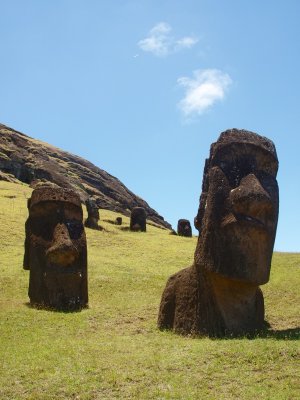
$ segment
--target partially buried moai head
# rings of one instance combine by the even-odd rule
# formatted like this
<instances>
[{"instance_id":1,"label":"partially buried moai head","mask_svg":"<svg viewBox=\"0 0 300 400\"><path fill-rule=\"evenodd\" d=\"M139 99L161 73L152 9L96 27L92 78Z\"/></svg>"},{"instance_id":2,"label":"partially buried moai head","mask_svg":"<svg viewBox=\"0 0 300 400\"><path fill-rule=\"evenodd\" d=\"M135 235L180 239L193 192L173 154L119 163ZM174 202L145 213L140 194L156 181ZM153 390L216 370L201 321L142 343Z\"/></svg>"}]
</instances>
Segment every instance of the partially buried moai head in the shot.
<instances>
[{"instance_id":1,"label":"partially buried moai head","mask_svg":"<svg viewBox=\"0 0 300 400\"><path fill-rule=\"evenodd\" d=\"M234 279L250 282L260 285L266 283L269 278L271 260L277 225L279 201L277 179L278 161L274 144L268 139L248 131L233 129L221 134L217 142L211 145L210 156L205 165L202 191L198 213L195 219L195 225L199 231L199 241L195 256L196 264L203 265L209 270Z\"/></svg>"},{"instance_id":2,"label":"partially buried moai head","mask_svg":"<svg viewBox=\"0 0 300 400\"><path fill-rule=\"evenodd\" d=\"M144 208L142 207L134 207L131 212L130 226L130 230L133 231L139 231L146 232L146 212Z\"/></svg>"},{"instance_id":3,"label":"partially buried moai head","mask_svg":"<svg viewBox=\"0 0 300 400\"><path fill-rule=\"evenodd\" d=\"M118 225L122 225L122 217L117 217L115 220L115 224Z\"/></svg>"},{"instance_id":4,"label":"partially buried moai head","mask_svg":"<svg viewBox=\"0 0 300 400\"><path fill-rule=\"evenodd\" d=\"M184 219L179 219L178 222L177 228L177 232L179 236L190 237L192 237L192 230L191 225L189 221L190 220Z\"/></svg>"},{"instance_id":5,"label":"partially buried moai head","mask_svg":"<svg viewBox=\"0 0 300 400\"><path fill-rule=\"evenodd\" d=\"M34 190L28 204L29 216L25 226L26 233L25 244L24 268L30 270L29 291L30 303L61 310L77 310L87 306L88 302L87 275L87 252L86 239L83 224L83 213L79 197L72 190L44 186Z\"/></svg>"}]
</instances>

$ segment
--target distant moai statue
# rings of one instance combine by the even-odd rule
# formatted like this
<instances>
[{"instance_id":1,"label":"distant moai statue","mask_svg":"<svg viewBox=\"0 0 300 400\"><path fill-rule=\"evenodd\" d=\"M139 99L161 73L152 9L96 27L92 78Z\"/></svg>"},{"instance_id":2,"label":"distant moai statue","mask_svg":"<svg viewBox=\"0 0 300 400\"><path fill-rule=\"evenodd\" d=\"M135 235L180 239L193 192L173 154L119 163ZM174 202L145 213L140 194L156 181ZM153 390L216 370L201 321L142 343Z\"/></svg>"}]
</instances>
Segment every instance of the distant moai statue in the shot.
<instances>
[{"instance_id":1,"label":"distant moai statue","mask_svg":"<svg viewBox=\"0 0 300 400\"><path fill-rule=\"evenodd\" d=\"M122 225L122 217L117 217L115 221L115 224L118 225Z\"/></svg>"},{"instance_id":2,"label":"distant moai statue","mask_svg":"<svg viewBox=\"0 0 300 400\"><path fill-rule=\"evenodd\" d=\"M98 206L94 198L91 197L87 199L85 203L86 205L88 216L86 220L84 225L89 228L97 230L101 229L98 224L99 219L99 217L100 219Z\"/></svg>"},{"instance_id":3,"label":"distant moai statue","mask_svg":"<svg viewBox=\"0 0 300 400\"><path fill-rule=\"evenodd\" d=\"M31 304L62 310L78 310L88 305L87 265L87 248L83 222L83 212L79 197L72 191L67 189L44 186L34 190L28 204L29 215L25 225L25 231L26 235L25 242L24 268L30 270L29 285L29 296Z\"/></svg>"},{"instance_id":4,"label":"distant moai statue","mask_svg":"<svg viewBox=\"0 0 300 400\"><path fill-rule=\"evenodd\" d=\"M192 230L191 225L189 220L185 219L179 219L178 222L177 228L177 232L179 236L192 237Z\"/></svg>"},{"instance_id":5,"label":"distant moai statue","mask_svg":"<svg viewBox=\"0 0 300 400\"><path fill-rule=\"evenodd\" d=\"M278 161L275 147L272 141L249 131L233 129L222 133L217 141L211 145L209 158L205 164L199 208L194 224L200 232L192 266L170 276L162 296L157 325L162 329L171 329L180 334L204 334L212 336L251 334L264 326L264 298L259 286L268 282L278 217L279 199L277 180Z\"/></svg>"},{"instance_id":6,"label":"distant moai statue","mask_svg":"<svg viewBox=\"0 0 300 400\"><path fill-rule=\"evenodd\" d=\"M134 207L131 212L130 226L130 230L133 231L139 231L146 232L146 212L144 208L142 207Z\"/></svg>"}]
</instances>

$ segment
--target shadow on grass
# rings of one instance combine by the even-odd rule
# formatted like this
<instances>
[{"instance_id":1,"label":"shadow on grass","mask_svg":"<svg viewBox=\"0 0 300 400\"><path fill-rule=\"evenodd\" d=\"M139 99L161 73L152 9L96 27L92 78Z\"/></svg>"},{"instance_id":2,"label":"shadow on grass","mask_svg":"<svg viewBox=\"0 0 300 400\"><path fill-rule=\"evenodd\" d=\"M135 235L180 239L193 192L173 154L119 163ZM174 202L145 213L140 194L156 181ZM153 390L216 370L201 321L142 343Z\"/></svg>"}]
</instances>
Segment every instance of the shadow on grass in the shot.
<instances>
[{"instance_id":1,"label":"shadow on grass","mask_svg":"<svg viewBox=\"0 0 300 400\"><path fill-rule=\"evenodd\" d=\"M265 321L264 326L261 330L258 330L251 333L247 333L235 334L225 333L217 335L211 335L203 334L191 333L187 335L183 334L183 336L186 336L192 339L196 339L208 338L212 340L224 341L229 340L239 340L244 339L248 340L263 339L287 340L291 340L295 341L300 339L300 327L291 328L287 329L280 330L272 329L269 323ZM172 330L166 329L159 329L162 331L173 333ZM181 335L177 331L176 334Z\"/></svg>"},{"instance_id":2,"label":"shadow on grass","mask_svg":"<svg viewBox=\"0 0 300 400\"><path fill-rule=\"evenodd\" d=\"M98 231L102 231L107 232L107 230L103 227L100 225L99 224L97 228L88 227L90 226L85 226L85 228Z\"/></svg>"},{"instance_id":3,"label":"shadow on grass","mask_svg":"<svg viewBox=\"0 0 300 400\"><path fill-rule=\"evenodd\" d=\"M77 313L81 312L81 311L89 308L88 306L84 307L71 309L67 309L61 308L62 309L57 309L39 304L32 304L29 302L25 302L27 303L24 303L26 307L40 311L46 311L58 313L68 314L73 313Z\"/></svg>"},{"instance_id":4,"label":"shadow on grass","mask_svg":"<svg viewBox=\"0 0 300 400\"><path fill-rule=\"evenodd\" d=\"M259 338L272 338L278 340L299 340L300 338L300 327L295 327L297 328L293 328L281 330L276 330L269 328L266 329L258 333L256 337Z\"/></svg>"},{"instance_id":5,"label":"shadow on grass","mask_svg":"<svg viewBox=\"0 0 300 400\"><path fill-rule=\"evenodd\" d=\"M243 339L253 340L258 339L264 339L287 340L300 340L300 327L286 329L280 330L272 329L268 323L265 323L265 327L261 330L255 332L251 334L231 335L226 335L222 337L212 337L212 339L222 340Z\"/></svg>"},{"instance_id":6,"label":"shadow on grass","mask_svg":"<svg viewBox=\"0 0 300 400\"><path fill-rule=\"evenodd\" d=\"M121 231L130 231L130 227L128 226L123 226L119 228Z\"/></svg>"},{"instance_id":7,"label":"shadow on grass","mask_svg":"<svg viewBox=\"0 0 300 400\"><path fill-rule=\"evenodd\" d=\"M115 220L107 219L103 219L102 221L115 225L116 225Z\"/></svg>"},{"instance_id":8,"label":"shadow on grass","mask_svg":"<svg viewBox=\"0 0 300 400\"><path fill-rule=\"evenodd\" d=\"M139 229L130 229L130 227L128 226L123 226L118 228L122 231L130 232L128 231L135 233L144 233L142 234L146 233L146 232Z\"/></svg>"}]
</instances>

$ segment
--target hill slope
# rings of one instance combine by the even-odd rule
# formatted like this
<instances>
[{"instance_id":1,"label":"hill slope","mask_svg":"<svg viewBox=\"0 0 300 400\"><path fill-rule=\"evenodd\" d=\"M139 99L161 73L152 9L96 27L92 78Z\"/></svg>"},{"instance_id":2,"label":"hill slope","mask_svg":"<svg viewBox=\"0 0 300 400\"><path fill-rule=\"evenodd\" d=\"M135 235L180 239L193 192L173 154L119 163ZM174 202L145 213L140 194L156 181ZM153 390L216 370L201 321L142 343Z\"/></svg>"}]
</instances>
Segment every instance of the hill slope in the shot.
<instances>
[{"instance_id":1,"label":"hill slope","mask_svg":"<svg viewBox=\"0 0 300 400\"><path fill-rule=\"evenodd\" d=\"M80 196L83 202L89 196L93 195L97 199L98 207L118 212L128 216L132 208L136 206L144 207L147 213L147 218L164 227L170 229L171 225L142 199L134 194L123 184L119 180L108 173L80 157L61 150L46 143L31 138L4 125L0 124L0 180L14 181L18 180L30 184L34 187L39 181L48 181L56 183L60 186L74 189Z\"/></svg>"},{"instance_id":2,"label":"hill slope","mask_svg":"<svg viewBox=\"0 0 300 400\"><path fill-rule=\"evenodd\" d=\"M244 338L217 339L182 337L169 332L160 332L156 326L157 313L161 295L168 277L192 262L196 239L169 235L167 231L149 225L146 233L127 232L108 222L116 217L116 213L101 209L101 222L106 230L101 232L87 229L90 308L77 313L53 312L31 308L27 305L28 273L21 268L24 248L24 223L27 216L26 200L31 191L28 185L0 182L0 338L0 400L54 400L99 400L128 399L133 400L174 399L267 400L298 399L300 366L299 360L300 254L274 253L270 283L262 287L265 296L266 316L272 327L251 340ZM124 217L125 228L129 223L129 219Z\"/></svg>"}]
</instances>

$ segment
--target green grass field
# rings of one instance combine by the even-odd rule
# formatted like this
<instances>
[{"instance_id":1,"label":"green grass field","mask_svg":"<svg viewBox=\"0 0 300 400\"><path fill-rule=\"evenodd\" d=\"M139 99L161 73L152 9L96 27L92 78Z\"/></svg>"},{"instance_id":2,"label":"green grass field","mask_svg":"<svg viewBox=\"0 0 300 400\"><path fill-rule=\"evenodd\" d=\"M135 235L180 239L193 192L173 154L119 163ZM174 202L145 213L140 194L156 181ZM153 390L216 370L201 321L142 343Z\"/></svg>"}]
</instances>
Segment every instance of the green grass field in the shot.
<instances>
[{"instance_id":1,"label":"green grass field","mask_svg":"<svg viewBox=\"0 0 300 400\"><path fill-rule=\"evenodd\" d=\"M300 399L300 359L299 355L300 311L300 254L274 253L270 283L262 287L265 297L266 317L271 326L269 330L254 338L217 339L182 337L169 332L161 332L155 327L161 294L169 275L192 263L196 240L168 235L168 231L149 226L147 233L135 233L124 231L110 223L117 215L110 211L100 210L101 225L105 227L105 232L87 230L89 278L89 308L75 314L33 309L28 306L27 288L29 276L22 268L24 245L24 222L27 217L26 198L30 196L31 189L25 185L0 182L0 273L0 399L184 399ZM129 223L128 218L124 217L126 227Z\"/></svg>"}]
</instances>

